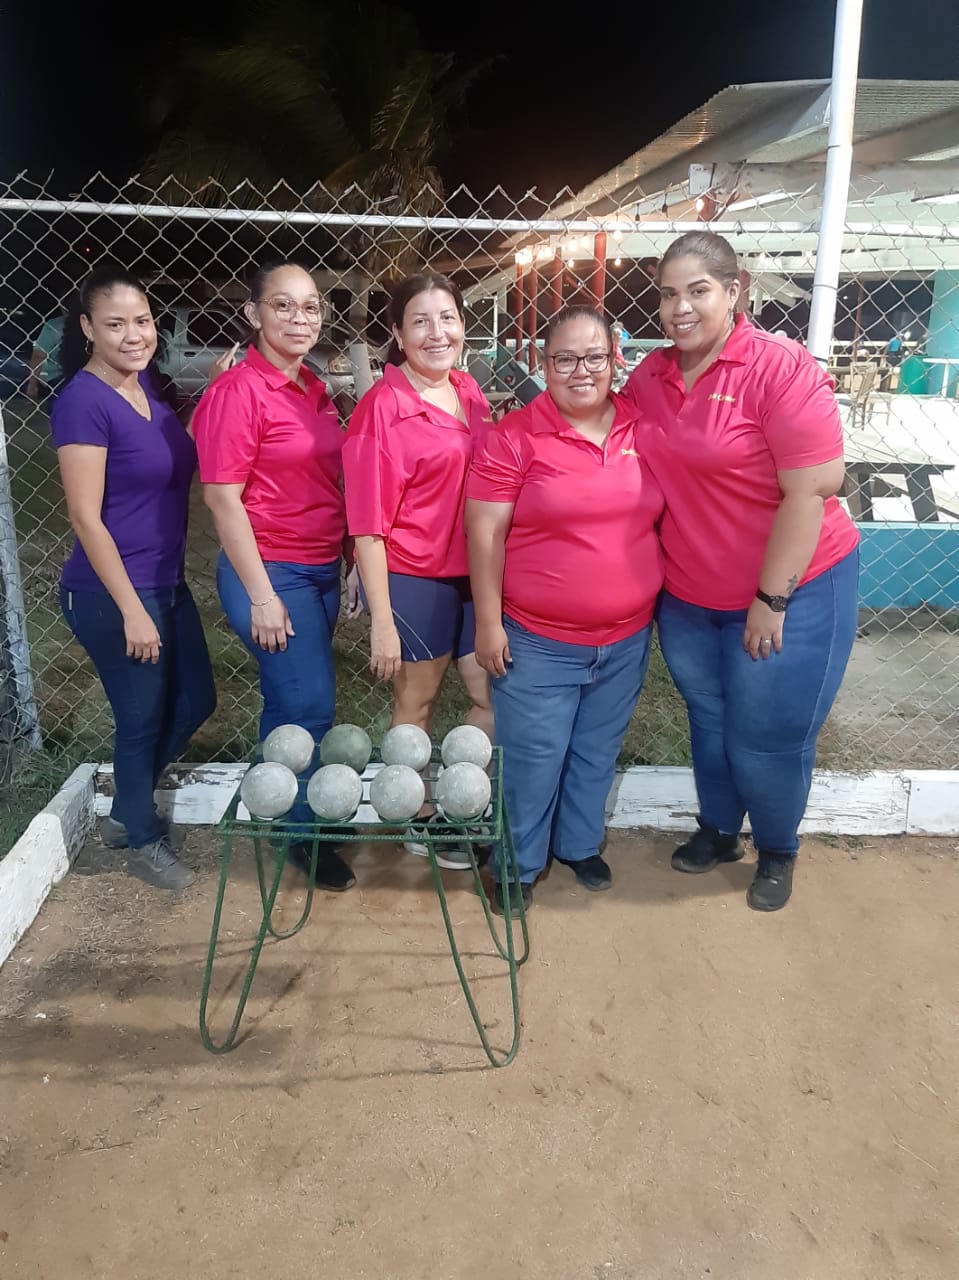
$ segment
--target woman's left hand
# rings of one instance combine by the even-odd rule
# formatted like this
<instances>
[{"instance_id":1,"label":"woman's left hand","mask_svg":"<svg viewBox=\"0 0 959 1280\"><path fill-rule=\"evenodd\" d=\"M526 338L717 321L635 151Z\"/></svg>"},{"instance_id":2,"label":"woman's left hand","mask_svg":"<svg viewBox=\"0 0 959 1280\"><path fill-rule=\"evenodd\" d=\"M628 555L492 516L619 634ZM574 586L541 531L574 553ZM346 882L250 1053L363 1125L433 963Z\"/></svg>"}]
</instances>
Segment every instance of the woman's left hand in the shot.
<instances>
[{"instance_id":1,"label":"woman's left hand","mask_svg":"<svg viewBox=\"0 0 959 1280\"><path fill-rule=\"evenodd\" d=\"M359 577L357 568L354 566L347 575L346 582L345 617L351 620L361 615L363 611L363 607L359 592Z\"/></svg>"},{"instance_id":2,"label":"woman's left hand","mask_svg":"<svg viewBox=\"0 0 959 1280\"><path fill-rule=\"evenodd\" d=\"M214 360L211 364L208 371L208 382L212 384L220 375L233 367L236 357L238 351L239 343L234 343L230 349L226 351Z\"/></svg>"},{"instance_id":3,"label":"woman's left hand","mask_svg":"<svg viewBox=\"0 0 959 1280\"><path fill-rule=\"evenodd\" d=\"M779 653L782 649L785 612L776 612L758 598L753 600L748 610L743 639L743 648L754 660L768 658L773 651Z\"/></svg>"}]
</instances>

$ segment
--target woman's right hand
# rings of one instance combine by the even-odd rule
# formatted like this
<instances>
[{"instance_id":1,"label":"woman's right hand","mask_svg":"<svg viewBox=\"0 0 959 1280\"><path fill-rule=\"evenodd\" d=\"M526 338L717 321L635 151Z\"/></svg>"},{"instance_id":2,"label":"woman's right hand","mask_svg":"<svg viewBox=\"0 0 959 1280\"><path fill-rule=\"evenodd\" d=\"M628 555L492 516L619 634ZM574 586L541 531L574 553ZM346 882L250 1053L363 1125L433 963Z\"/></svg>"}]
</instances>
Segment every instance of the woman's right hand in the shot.
<instances>
[{"instance_id":1,"label":"woman's right hand","mask_svg":"<svg viewBox=\"0 0 959 1280\"><path fill-rule=\"evenodd\" d=\"M477 663L492 677L506 675L507 666L512 662L507 634L501 623L489 626L477 627L474 652Z\"/></svg>"},{"instance_id":2,"label":"woman's right hand","mask_svg":"<svg viewBox=\"0 0 959 1280\"><path fill-rule=\"evenodd\" d=\"M126 655L140 662L156 664L159 659L159 653L162 644L156 624L145 609L141 610L130 618L124 618L124 631L126 642Z\"/></svg>"},{"instance_id":3,"label":"woman's right hand","mask_svg":"<svg viewBox=\"0 0 959 1280\"><path fill-rule=\"evenodd\" d=\"M401 648L399 635L394 622L390 619L384 622L371 622L371 649L370 670L379 680L388 681L398 672L401 665Z\"/></svg>"},{"instance_id":4,"label":"woman's right hand","mask_svg":"<svg viewBox=\"0 0 959 1280\"><path fill-rule=\"evenodd\" d=\"M251 626L253 642L272 653L278 650L286 651L288 638L295 635L289 614L284 603L278 595L263 604L251 604Z\"/></svg>"}]
</instances>

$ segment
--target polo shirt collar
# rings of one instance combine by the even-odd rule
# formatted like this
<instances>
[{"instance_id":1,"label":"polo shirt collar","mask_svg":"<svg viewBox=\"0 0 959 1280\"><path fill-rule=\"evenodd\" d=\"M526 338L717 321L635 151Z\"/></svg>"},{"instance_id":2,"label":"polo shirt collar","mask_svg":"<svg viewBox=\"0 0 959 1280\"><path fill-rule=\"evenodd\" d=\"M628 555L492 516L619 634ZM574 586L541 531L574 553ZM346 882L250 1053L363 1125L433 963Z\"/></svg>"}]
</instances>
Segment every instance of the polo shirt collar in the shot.
<instances>
[{"instance_id":1,"label":"polo shirt collar","mask_svg":"<svg viewBox=\"0 0 959 1280\"><path fill-rule=\"evenodd\" d=\"M528 407L530 414L530 430L533 435L556 434L573 432L579 435L575 427L563 417L548 391L544 391L532 400ZM624 402L616 395L610 395L616 411L611 431L618 427L622 422L638 415L638 409L634 415L631 405Z\"/></svg>"},{"instance_id":2,"label":"polo shirt collar","mask_svg":"<svg viewBox=\"0 0 959 1280\"><path fill-rule=\"evenodd\" d=\"M748 316L744 313L737 313L733 329L722 349L716 357L712 364L721 362L743 365L749 363L755 336L755 328ZM663 349L664 361L654 372L660 377L675 378L680 375L678 349L674 346Z\"/></svg>"},{"instance_id":3,"label":"polo shirt collar","mask_svg":"<svg viewBox=\"0 0 959 1280\"><path fill-rule=\"evenodd\" d=\"M246 352L244 359L262 380L273 390L282 390L291 386L298 390L285 373L262 355L252 342ZM311 399L319 399L321 395L322 382L304 363L301 367L301 372L307 387L307 393Z\"/></svg>"},{"instance_id":4,"label":"polo shirt collar","mask_svg":"<svg viewBox=\"0 0 959 1280\"><path fill-rule=\"evenodd\" d=\"M428 402L424 401L400 366L393 364L385 364L381 380L391 387L396 398L398 418L406 418L427 415L431 407ZM465 403L464 388L464 376L460 370L451 369L449 376L468 415Z\"/></svg>"}]
</instances>

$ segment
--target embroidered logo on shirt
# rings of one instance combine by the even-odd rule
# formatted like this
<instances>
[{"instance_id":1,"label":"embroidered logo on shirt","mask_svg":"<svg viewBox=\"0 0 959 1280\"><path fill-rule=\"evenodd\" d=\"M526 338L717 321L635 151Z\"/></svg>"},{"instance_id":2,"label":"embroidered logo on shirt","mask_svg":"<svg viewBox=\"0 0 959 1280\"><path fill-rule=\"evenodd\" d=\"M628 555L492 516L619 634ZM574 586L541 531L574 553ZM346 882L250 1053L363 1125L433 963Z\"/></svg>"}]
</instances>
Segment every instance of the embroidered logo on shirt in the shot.
<instances>
[{"instance_id":1,"label":"embroidered logo on shirt","mask_svg":"<svg viewBox=\"0 0 959 1280\"><path fill-rule=\"evenodd\" d=\"M716 393L712 393L706 398L709 400L719 401L732 404L736 403L736 397L731 395Z\"/></svg>"},{"instance_id":2,"label":"embroidered logo on shirt","mask_svg":"<svg viewBox=\"0 0 959 1280\"><path fill-rule=\"evenodd\" d=\"M621 456L629 456L638 457L639 453L635 449L627 448L621 448Z\"/></svg>"}]
</instances>

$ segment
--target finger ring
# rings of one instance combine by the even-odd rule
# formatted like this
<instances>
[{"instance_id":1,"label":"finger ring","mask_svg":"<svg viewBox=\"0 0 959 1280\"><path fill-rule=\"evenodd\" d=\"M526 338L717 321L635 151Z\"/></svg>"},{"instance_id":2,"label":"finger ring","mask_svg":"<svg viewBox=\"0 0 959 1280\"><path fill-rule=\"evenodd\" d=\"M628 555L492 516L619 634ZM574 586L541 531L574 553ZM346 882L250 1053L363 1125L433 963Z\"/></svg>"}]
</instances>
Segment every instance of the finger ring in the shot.
<instances>
[{"instance_id":1,"label":"finger ring","mask_svg":"<svg viewBox=\"0 0 959 1280\"><path fill-rule=\"evenodd\" d=\"M766 645L771 645L771 638L765 638L765 637L761 639L761 644Z\"/></svg>"}]
</instances>

